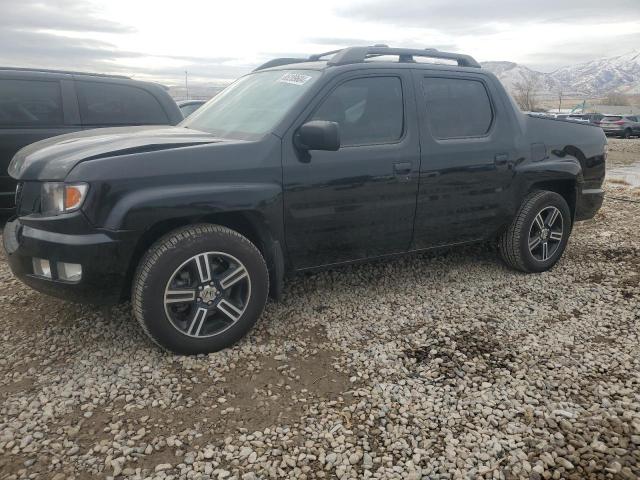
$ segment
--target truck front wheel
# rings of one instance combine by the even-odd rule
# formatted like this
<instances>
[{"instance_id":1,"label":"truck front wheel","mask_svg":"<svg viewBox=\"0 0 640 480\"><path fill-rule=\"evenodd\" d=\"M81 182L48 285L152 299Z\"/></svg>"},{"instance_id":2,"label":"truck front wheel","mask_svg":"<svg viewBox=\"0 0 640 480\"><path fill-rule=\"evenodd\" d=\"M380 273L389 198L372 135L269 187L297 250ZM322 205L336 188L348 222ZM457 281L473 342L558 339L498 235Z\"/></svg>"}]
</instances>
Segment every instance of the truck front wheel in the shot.
<instances>
[{"instance_id":1,"label":"truck front wheel","mask_svg":"<svg viewBox=\"0 0 640 480\"><path fill-rule=\"evenodd\" d=\"M524 200L518 212L512 222L499 239L499 247L501 255L506 264L512 268L526 272L543 272L553 267L560 258L566 247L572 227L571 212L564 198L557 193L549 191L536 191L529 194Z\"/></svg>"},{"instance_id":2,"label":"truck front wheel","mask_svg":"<svg viewBox=\"0 0 640 480\"><path fill-rule=\"evenodd\" d=\"M178 229L159 239L142 258L135 274L132 291L132 303L135 316L147 335L160 346L176 353L193 354L214 352L232 345L249 331L262 313L269 289L267 267L261 253L247 238L228 228L210 224L201 224Z\"/></svg>"}]
</instances>

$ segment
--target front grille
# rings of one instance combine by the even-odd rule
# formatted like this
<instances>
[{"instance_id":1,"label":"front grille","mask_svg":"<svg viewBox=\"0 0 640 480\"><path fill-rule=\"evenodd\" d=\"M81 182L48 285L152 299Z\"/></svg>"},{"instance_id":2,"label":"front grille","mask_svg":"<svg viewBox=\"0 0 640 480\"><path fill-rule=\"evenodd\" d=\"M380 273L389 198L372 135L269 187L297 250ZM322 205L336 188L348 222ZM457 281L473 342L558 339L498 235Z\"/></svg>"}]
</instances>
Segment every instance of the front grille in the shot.
<instances>
[{"instance_id":1,"label":"front grille","mask_svg":"<svg viewBox=\"0 0 640 480\"><path fill-rule=\"evenodd\" d=\"M24 189L24 184L23 182L19 182L16 187L15 200L14 198L16 208L19 209L20 204L22 195L23 187Z\"/></svg>"}]
</instances>

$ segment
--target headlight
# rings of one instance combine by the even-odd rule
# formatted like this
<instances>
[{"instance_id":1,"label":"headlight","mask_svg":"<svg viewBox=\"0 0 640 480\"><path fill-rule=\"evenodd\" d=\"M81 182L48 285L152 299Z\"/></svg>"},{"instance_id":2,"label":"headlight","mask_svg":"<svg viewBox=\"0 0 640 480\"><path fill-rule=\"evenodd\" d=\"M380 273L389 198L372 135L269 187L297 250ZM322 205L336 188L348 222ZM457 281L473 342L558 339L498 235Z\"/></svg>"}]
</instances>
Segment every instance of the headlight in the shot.
<instances>
[{"instance_id":1,"label":"headlight","mask_svg":"<svg viewBox=\"0 0 640 480\"><path fill-rule=\"evenodd\" d=\"M82 205L88 191L88 184L83 183L71 184L67 184L59 182L47 182L42 185L41 202L41 213L45 215L55 215L75 211Z\"/></svg>"}]
</instances>

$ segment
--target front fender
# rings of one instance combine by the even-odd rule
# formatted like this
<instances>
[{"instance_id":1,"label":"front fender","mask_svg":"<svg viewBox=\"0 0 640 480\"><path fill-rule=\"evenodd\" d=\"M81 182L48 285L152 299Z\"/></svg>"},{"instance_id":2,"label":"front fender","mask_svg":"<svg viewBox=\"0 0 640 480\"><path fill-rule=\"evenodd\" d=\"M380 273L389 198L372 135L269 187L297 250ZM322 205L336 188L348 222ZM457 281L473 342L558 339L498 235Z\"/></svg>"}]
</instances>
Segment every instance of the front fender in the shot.
<instances>
[{"instance_id":1,"label":"front fender","mask_svg":"<svg viewBox=\"0 0 640 480\"><path fill-rule=\"evenodd\" d=\"M235 211L258 211L267 219L273 219L281 209L281 185L274 183L254 183L248 184L227 183L223 184L186 184L148 188L129 192L120 197L110 210L102 226L110 230L134 230L143 231L160 222L178 218L202 218L221 213L227 213Z\"/></svg>"}]
</instances>

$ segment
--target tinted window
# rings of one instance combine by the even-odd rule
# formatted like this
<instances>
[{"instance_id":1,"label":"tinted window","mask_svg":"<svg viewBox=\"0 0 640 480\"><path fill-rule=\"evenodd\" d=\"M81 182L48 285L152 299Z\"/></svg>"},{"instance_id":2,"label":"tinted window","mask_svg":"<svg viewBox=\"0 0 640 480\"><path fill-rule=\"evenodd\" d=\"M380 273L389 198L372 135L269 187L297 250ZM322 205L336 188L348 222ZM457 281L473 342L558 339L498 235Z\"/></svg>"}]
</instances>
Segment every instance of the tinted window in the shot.
<instances>
[{"instance_id":1,"label":"tinted window","mask_svg":"<svg viewBox=\"0 0 640 480\"><path fill-rule=\"evenodd\" d=\"M149 124L168 124L168 119L159 102L148 92L140 88L122 85L94 82L76 82L82 123L90 125L126 125Z\"/></svg>"},{"instance_id":2,"label":"tinted window","mask_svg":"<svg viewBox=\"0 0 640 480\"><path fill-rule=\"evenodd\" d=\"M4 127L21 126L53 126L63 124L63 113L61 93L59 82L53 81L0 80L0 125Z\"/></svg>"},{"instance_id":3,"label":"tinted window","mask_svg":"<svg viewBox=\"0 0 640 480\"><path fill-rule=\"evenodd\" d=\"M316 120L324 120L336 122L340 125L341 146L386 143L396 141L402 136L403 128L403 101L401 81L396 77L371 77L351 80L344 83L335 89L323 102L311 119Z\"/></svg>"},{"instance_id":4,"label":"tinted window","mask_svg":"<svg viewBox=\"0 0 640 480\"><path fill-rule=\"evenodd\" d=\"M187 104L179 107L184 118L185 118L191 114L195 111L200 107L203 106L200 104Z\"/></svg>"},{"instance_id":5,"label":"tinted window","mask_svg":"<svg viewBox=\"0 0 640 480\"><path fill-rule=\"evenodd\" d=\"M620 116L605 116L602 121L605 122L613 122L617 121L622 120L622 117Z\"/></svg>"},{"instance_id":6,"label":"tinted window","mask_svg":"<svg viewBox=\"0 0 640 480\"><path fill-rule=\"evenodd\" d=\"M490 101L484 85L479 81L463 79L437 78L424 78L423 85L426 102L428 122L432 133L435 137L441 139L481 136L487 133L492 123L493 115Z\"/></svg>"}]
</instances>

